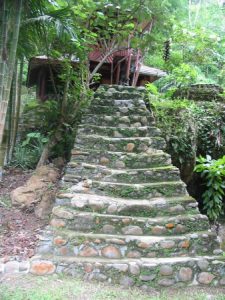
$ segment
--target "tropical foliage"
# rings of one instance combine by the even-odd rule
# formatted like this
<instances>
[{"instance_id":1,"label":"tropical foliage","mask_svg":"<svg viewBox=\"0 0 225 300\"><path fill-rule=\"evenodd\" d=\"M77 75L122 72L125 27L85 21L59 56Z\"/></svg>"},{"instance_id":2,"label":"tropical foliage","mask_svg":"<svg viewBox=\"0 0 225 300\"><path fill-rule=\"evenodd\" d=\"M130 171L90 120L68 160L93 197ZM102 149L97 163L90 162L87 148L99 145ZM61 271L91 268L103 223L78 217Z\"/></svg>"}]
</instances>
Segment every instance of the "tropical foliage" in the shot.
<instances>
[{"instance_id":1,"label":"tropical foliage","mask_svg":"<svg viewBox=\"0 0 225 300\"><path fill-rule=\"evenodd\" d=\"M224 77L225 67L224 61L225 53L225 33L224 26L225 18L224 7L220 1L210 0L202 0L200 1L180 1L182 7L179 11L176 18L172 14L171 19L172 25L169 31L164 32L160 31L156 35L158 42L154 44L146 58L146 62L168 70L170 76L166 79L166 83L174 81L175 70L181 69L180 74L186 68L191 69L196 76L191 76L189 82L193 83L197 82L212 83L217 83L221 85L225 85ZM167 60L163 60L165 50L164 43L168 39L170 47ZM180 84L188 83L181 80Z\"/></svg>"},{"instance_id":2,"label":"tropical foliage","mask_svg":"<svg viewBox=\"0 0 225 300\"><path fill-rule=\"evenodd\" d=\"M213 160L208 154L205 158L201 156L197 159L197 164L195 168L195 171L200 173L203 178L206 185L206 189L202 196L203 196L203 201L204 209L211 220L215 221L223 212L224 205L223 200L225 193L225 156L217 160Z\"/></svg>"}]
</instances>

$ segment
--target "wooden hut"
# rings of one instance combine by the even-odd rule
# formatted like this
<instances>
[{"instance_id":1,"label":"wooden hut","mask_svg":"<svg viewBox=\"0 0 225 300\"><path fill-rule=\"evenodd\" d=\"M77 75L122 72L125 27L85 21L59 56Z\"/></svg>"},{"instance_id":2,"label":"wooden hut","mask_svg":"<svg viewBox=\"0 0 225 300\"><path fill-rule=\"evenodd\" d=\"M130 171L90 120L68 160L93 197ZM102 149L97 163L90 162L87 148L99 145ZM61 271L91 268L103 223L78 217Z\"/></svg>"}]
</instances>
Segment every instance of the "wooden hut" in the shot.
<instances>
[{"instance_id":1,"label":"wooden hut","mask_svg":"<svg viewBox=\"0 0 225 300\"><path fill-rule=\"evenodd\" d=\"M101 75L100 84L115 84L139 86L144 86L147 82L152 82L166 75L164 71L151 67L146 66L139 62L137 64L137 58L140 54L136 53L132 50L119 51L108 57L104 63L98 71ZM43 56L38 56L30 59L29 63L27 83L28 87L36 86L36 94L38 99L45 100L49 98L55 94L53 83L53 77L57 88L61 83L60 76L62 59L54 59ZM89 58L90 71L92 71L101 60L102 54L97 50L90 53ZM72 57L71 62L75 69L78 65L79 61Z\"/></svg>"}]
</instances>

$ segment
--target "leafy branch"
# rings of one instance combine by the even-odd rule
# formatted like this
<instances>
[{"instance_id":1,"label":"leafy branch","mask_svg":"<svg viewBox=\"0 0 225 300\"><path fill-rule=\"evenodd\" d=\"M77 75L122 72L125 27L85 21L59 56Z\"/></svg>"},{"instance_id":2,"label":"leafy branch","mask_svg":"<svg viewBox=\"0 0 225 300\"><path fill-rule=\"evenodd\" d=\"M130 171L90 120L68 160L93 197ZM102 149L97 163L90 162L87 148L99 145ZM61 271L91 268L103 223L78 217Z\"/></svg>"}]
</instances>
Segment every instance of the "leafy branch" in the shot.
<instances>
[{"instance_id":1,"label":"leafy branch","mask_svg":"<svg viewBox=\"0 0 225 300\"><path fill-rule=\"evenodd\" d=\"M225 194L225 156L217 160L212 159L208 154L205 158L201 156L197 159L197 164L195 168L195 172L201 173L201 176L204 180L206 184L206 190L203 194L203 205L206 212L210 220L216 221L219 216L223 213L223 198Z\"/></svg>"}]
</instances>

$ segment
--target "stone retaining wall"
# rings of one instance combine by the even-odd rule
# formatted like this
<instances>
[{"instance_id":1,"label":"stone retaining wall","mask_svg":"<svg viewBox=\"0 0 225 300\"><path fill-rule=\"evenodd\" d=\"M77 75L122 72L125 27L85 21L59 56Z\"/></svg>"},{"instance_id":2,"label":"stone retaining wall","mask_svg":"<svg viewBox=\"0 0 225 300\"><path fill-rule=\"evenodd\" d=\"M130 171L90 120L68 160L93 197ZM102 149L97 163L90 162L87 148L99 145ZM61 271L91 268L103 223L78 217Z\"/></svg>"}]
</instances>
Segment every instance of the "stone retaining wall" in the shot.
<instances>
[{"instance_id":1,"label":"stone retaining wall","mask_svg":"<svg viewBox=\"0 0 225 300\"><path fill-rule=\"evenodd\" d=\"M76 261L72 258L68 258L61 262L45 260L35 257L29 261L9 261L0 263L0 275L17 273L26 274L30 273L36 275L49 275L55 273L62 273L86 280L92 280L111 283L120 284L126 287L129 287L134 285L142 288L153 287L181 287L187 285L218 286L225 286L225 259L221 258L216 258L202 259L194 258L188 261L184 258L177 262L174 260L164 262L160 259L150 263L146 260L123 261L113 261L113 263L107 262L96 262L92 261L88 262Z\"/></svg>"}]
</instances>

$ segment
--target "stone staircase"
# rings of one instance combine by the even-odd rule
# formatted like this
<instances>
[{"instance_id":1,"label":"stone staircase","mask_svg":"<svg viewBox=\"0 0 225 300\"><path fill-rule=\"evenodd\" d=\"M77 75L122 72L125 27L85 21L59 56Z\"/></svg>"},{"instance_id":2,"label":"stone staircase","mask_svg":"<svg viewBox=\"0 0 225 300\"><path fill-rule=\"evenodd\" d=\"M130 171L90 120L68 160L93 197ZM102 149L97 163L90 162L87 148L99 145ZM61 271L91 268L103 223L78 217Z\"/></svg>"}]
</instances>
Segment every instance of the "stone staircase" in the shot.
<instances>
[{"instance_id":1,"label":"stone staircase","mask_svg":"<svg viewBox=\"0 0 225 300\"><path fill-rule=\"evenodd\" d=\"M91 106L84 116L79 128L71 160L67 166L61 190L56 200L49 229L45 231L38 249L39 261L33 261L33 268L39 264L50 266L51 262L55 266L48 269L85 278L116 283L128 286L136 285L145 288L149 286L180 286L194 284L204 284L225 285L225 262L222 257L216 235L210 231L207 217L200 214L196 201L187 194L185 185L180 179L179 170L171 164L170 156L163 151L165 144L151 114L145 106L142 88L115 86L101 86L96 93Z\"/></svg>"}]
</instances>

